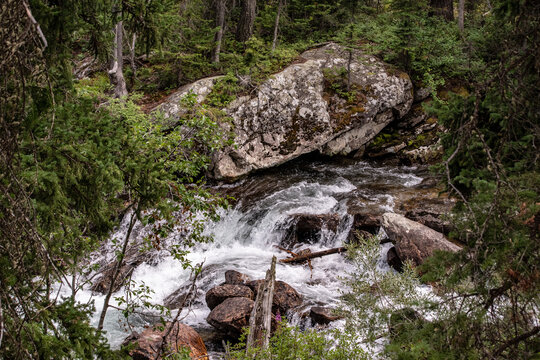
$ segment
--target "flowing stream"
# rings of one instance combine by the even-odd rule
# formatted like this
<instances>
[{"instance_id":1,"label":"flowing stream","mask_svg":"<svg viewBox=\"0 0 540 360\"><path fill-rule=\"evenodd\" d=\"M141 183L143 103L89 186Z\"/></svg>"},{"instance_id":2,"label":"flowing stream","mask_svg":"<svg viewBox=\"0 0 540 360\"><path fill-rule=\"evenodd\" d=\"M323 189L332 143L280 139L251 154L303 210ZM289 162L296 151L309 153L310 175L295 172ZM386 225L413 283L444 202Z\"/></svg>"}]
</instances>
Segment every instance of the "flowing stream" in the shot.
<instances>
[{"instance_id":1,"label":"flowing stream","mask_svg":"<svg viewBox=\"0 0 540 360\"><path fill-rule=\"evenodd\" d=\"M282 258L288 256L273 245L280 245L291 226L291 214L337 214L340 219L336 232L324 228L312 244L304 245L315 251L341 246L348 238L353 220L351 213L360 212L379 214L389 211L398 211L398 205L422 194L421 184L426 172L413 167L382 166L361 161L300 159L281 167L257 174L233 184L221 184L214 187L217 191L236 197L237 203L229 209L221 211L221 220L206 226L205 233L214 237L213 243L195 245L188 257L194 263L204 262L204 269L198 284L197 297L182 322L191 325L202 334L210 351L219 351L219 345L212 341L213 330L205 321L210 311L204 302L204 295L209 289L224 282L225 270L233 269L249 275L253 279L262 279L274 254ZM277 264L277 279L292 285L304 298L304 304L298 313L306 312L313 304L334 307L338 304L343 285L340 279L353 269L341 254L335 254L312 260L313 271L306 266ZM190 271L182 269L178 261L169 256L160 256L138 266L133 272L132 279L138 284L143 283L153 291L150 298L153 303L162 304L165 298L181 286L189 283ZM117 347L131 330L125 326L121 311L111 308L107 314L105 329L112 346ZM83 302L94 300L97 311L93 319L96 325L104 297L86 290L78 292L77 299ZM136 315L131 318L135 330L139 330L158 321L150 315ZM114 253L110 250L97 254L94 260L113 259ZM125 234L127 224L123 223L111 237L121 239ZM385 263L386 251L390 244L381 245L381 267L389 268ZM292 322L300 322L300 316L293 316ZM303 326L310 326L309 320L304 320ZM133 236L142 236L140 231Z\"/></svg>"}]
</instances>

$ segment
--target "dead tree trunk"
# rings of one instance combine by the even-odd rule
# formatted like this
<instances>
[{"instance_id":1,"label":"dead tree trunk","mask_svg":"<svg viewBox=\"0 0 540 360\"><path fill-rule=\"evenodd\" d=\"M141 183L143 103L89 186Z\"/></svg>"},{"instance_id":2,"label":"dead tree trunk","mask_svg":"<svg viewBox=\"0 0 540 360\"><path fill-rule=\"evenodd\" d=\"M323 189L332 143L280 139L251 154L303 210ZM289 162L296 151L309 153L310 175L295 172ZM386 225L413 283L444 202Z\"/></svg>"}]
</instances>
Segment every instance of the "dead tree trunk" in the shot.
<instances>
[{"instance_id":1,"label":"dead tree trunk","mask_svg":"<svg viewBox=\"0 0 540 360\"><path fill-rule=\"evenodd\" d=\"M272 309L275 281L276 256L273 256L270 269L266 272L266 276L264 284L260 285L252 312L250 318L250 326L246 347L246 351L249 355L251 349L256 348L264 349L268 347L271 333L272 313Z\"/></svg>"},{"instance_id":2,"label":"dead tree trunk","mask_svg":"<svg viewBox=\"0 0 540 360\"><path fill-rule=\"evenodd\" d=\"M464 30L464 16L465 0L459 0L458 11L458 25L461 32L465 31Z\"/></svg>"},{"instance_id":3,"label":"dead tree trunk","mask_svg":"<svg viewBox=\"0 0 540 360\"><path fill-rule=\"evenodd\" d=\"M242 3L241 15L239 20L237 30L236 37L238 41L243 42L247 41L253 34L253 30L256 13L256 0L244 0Z\"/></svg>"},{"instance_id":4,"label":"dead tree trunk","mask_svg":"<svg viewBox=\"0 0 540 360\"><path fill-rule=\"evenodd\" d=\"M214 53L212 59L213 63L219 63L220 59L220 53L225 24L226 0L216 0L216 24L219 28L215 36L215 44Z\"/></svg>"},{"instance_id":5,"label":"dead tree trunk","mask_svg":"<svg viewBox=\"0 0 540 360\"><path fill-rule=\"evenodd\" d=\"M111 70L109 70L109 74L112 84L115 85L114 96L118 98L124 97L128 95L126 84L123 73L123 21L121 20L115 25L115 34L113 50L113 62Z\"/></svg>"},{"instance_id":6,"label":"dead tree trunk","mask_svg":"<svg viewBox=\"0 0 540 360\"><path fill-rule=\"evenodd\" d=\"M135 54L135 49L137 36L135 32L132 35L132 39L130 47L130 56L129 60L130 62L130 66L132 70L132 73L130 79L130 84L132 88L133 88L136 76L136 72L137 68L136 69Z\"/></svg>"},{"instance_id":7,"label":"dead tree trunk","mask_svg":"<svg viewBox=\"0 0 540 360\"><path fill-rule=\"evenodd\" d=\"M283 5L283 0L279 0L276 17L275 21L274 32L272 47L271 51L274 52L277 45L277 42L279 26L280 17Z\"/></svg>"},{"instance_id":8,"label":"dead tree trunk","mask_svg":"<svg viewBox=\"0 0 540 360\"><path fill-rule=\"evenodd\" d=\"M346 248L344 247L338 247L340 248L335 248L327 250L316 252L304 254L296 256L290 258L282 259L278 262L283 263L292 263L290 264L298 263L302 263L306 261L311 259L320 257L333 254L346 252Z\"/></svg>"}]
</instances>

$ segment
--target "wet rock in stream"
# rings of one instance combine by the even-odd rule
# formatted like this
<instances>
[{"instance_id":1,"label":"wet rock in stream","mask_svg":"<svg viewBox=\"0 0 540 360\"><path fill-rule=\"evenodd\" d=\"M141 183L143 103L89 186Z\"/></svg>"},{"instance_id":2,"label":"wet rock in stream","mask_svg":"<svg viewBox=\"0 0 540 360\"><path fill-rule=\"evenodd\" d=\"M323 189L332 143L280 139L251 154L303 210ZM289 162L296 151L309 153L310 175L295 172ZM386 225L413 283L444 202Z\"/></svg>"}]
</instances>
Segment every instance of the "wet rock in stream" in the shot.
<instances>
[{"instance_id":1,"label":"wet rock in stream","mask_svg":"<svg viewBox=\"0 0 540 360\"><path fill-rule=\"evenodd\" d=\"M272 312L276 314L278 310L282 314L286 314L290 310L296 307L301 305L303 301L303 297L290 285L282 281L277 281L275 282ZM249 282L247 285L253 290L255 298L257 295L258 289L261 284L264 283L264 280L256 280Z\"/></svg>"},{"instance_id":2,"label":"wet rock in stream","mask_svg":"<svg viewBox=\"0 0 540 360\"><path fill-rule=\"evenodd\" d=\"M225 273L225 282L226 284L235 285L244 285L252 280L251 279L248 275L247 275L237 271L233 270L227 270Z\"/></svg>"},{"instance_id":3,"label":"wet rock in stream","mask_svg":"<svg viewBox=\"0 0 540 360\"><path fill-rule=\"evenodd\" d=\"M399 257L398 255L395 247L392 247L388 250L387 255L387 261L388 265L400 273L403 269L403 263Z\"/></svg>"},{"instance_id":4,"label":"wet rock in stream","mask_svg":"<svg viewBox=\"0 0 540 360\"><path fill-rule=\"evenodd\" d=\"M313 323L317 324L326 325L334 321L343 318L333 313L333 309L328 308L319 306L315 306L310 309L309 315Z\"/></svg>"},{"instance_id":5,"label":"wet rock in stream","mask_svg":"<svg viewBox=\"0 0 540 360\"><path fill-rule=\"evenodd\" d=\"M249 325L249 318L254 305L254 301L250 299L242 297L234 297L227 299L212 310L206 319L209 324L228 335L234 337L239 336L242 332L242 328Z\"/></svg>"},{"instance_id":6,"label":"wet rock in stream","mask_svg":"<svg viewBox=\"0 0 540 360\"><path fill-rule=\"evenodd\" d=\"M208 306L211 310L229 298L240 297L246 298L252 300L254 299L254 295L252 290L248 287L243 285L235 285L225 284L223 285L217 286L209 290L206 294L205 299Z\"/></svg>"},{"instance_id":7,"label":"wet rock in stream","mask_svg":"<svg viewBox=\"0 0 540 360\"><path fill-rule=\"evenodd\" d=\"M458 252L461 248L447 240L444 235L426 226L408 219L401 215L393 213L384 213L382 220L382 224L389 237L395 244L396 251L399 258L404 261L411 260L415 265L419 265L423 263L425 259L433 255L435 251L445 251Z\"/></svg>"},{"instance_id":8,"label":"wet rock in stream","mask_svg":"<svg viewBox=\"0 0 540 360\"><path fill-rule=\"evenodd\" d=\"M280 244L288 249L299 243L306 243L311 244L320 239L323 231L328 231L334 234L337 232L340 221L340 216L337 214L292 214L289 223L288 221L289 227L284 238Z\"/></svg>"}]
</instances>

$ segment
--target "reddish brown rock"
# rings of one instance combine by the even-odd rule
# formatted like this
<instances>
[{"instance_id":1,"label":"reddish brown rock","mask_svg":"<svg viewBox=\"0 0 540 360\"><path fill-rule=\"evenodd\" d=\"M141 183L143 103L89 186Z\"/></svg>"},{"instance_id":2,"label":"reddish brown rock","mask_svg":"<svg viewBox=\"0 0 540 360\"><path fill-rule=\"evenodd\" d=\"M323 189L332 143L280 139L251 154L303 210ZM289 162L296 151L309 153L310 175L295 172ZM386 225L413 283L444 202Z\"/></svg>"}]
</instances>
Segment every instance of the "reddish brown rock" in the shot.
<instances>
[{"instance_id":1,"label":"reddish brown rock","mask_svg":"<svg viewBox=\"0 0 540 360\"><path fill-rule=\"evenodd\" d=\"M217 329L231 336L237 336L241 334L243 327L249 326L249 318L254 305L254 301L243 297L235 297L233 298L229 298L214 308L206 319L208 323Z\"/></svg>"},{"instance_id":2,"label":"reddish brown rock","mask_svg":"<svg viewBox=\"0 0 540 360\"><path fill-rule=\"evenodd\" d=\"M272 312L275 313L279 310L281 314L286 314L288 310L296 307L302 304L303 300L302 296L290 285L282 281L276 281L275 284L273 301ZM247 284L253 291L256 298L259 284L263 283L265 280L255 280L257 281L252 281Z\"/></svg>"},{"instance_id":3,"label":"reddish brown rock","mask_svg":"<svg viewBox=\"0 0 540 360\"><path fill-rule=\"evenodd\" d=\"M240 272L233 270L227 270L225 273L225 282L226 284L235 285L244 285L251 280L249 276Z\"/></svg>"},{"instance_id":4,"label":"reddish brown rock","mask_svg":"<svg viewBox=\"0 0 540 360\"><path fill-rule=\"evenodd\" d=\"M157 359L168 358L173 354L180 352L184 348L190 349L190 358L195 359L208 360L207 350L202 339L196 331L189 326L180 323L176 323L166 339L166 341L162 348L164 349L161 356ZM162 331L156 326L147 329L140 334L135 333L129 336L125 341L125 343L137 342L136 348L129 353L134 360L154 360L156 354L156 350L160 347L163 336L170 324L168 322Z\"/></svg>"},{"instance_id":5,"label":"reddish brown rock","mask_svg":"<svg viewBox=\"0 0 540 360\"><path fill-rule=\"evenodd\" d=\"M458 252L461 248L447 240L444 235L426 226L408 219L401 215L393 213L384 213L382 220L382 225L391 240L394 242L398 257L403 261L410 260L416 265L422 264L426 258L432 256L435 251L443 251Z\"/></svg>"},{"instance_id":6,"label":"reddish brown rock","mask_svg":"<svg viewBox=\"0 0 540 360\"><path fill-rule=\"evenodd\" d=\"M247 299L253 300L254 296L253 291L249 287L242 285L233 285L225 284L223 285L217 286L209 290L206 294L205 300L208 306L211 310L213 309L224 301L229 298L240 297L249 298Z\"/></svg>"}]
</instances>

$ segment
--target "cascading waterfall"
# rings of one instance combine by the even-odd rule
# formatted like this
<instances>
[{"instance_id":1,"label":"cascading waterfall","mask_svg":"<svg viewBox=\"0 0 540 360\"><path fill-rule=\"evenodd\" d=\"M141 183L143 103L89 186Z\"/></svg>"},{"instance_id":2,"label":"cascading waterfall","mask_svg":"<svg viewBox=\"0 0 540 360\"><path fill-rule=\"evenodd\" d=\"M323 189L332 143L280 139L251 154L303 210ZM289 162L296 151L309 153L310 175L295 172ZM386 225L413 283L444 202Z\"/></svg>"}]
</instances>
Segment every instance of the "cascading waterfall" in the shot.
<instances>
[{"instance_id":1,"label":"cascading waterfall","mask_svg":"<svg viewBox=\"0 0 540 360\"><path fill-rule=\"evenodd\" d=\"M205 304L204 295L210 288L223 283L225 270L233 269L249 275L253 279L261 279L269 266L272 255L278 254L282 257L287 256L273 245L280 245L291 222L291 214L336 214L341 218L337 231L323 230L315 243L305 245L314 251L340 246L347 240L352 224L352 217L348 212L351 202L379 212L394 210L396 196L411 189L422 181L415 168L375 166L365 162L356 162L347 164L298 161L280 169L257 175L236 184L222 186L217 189L239 197L239 201L233 208L221 211L221 220L207 225L205 233L214 237L213 243L197 244L187 257L194 263L204 262L204 270L198 288L197 298L183 319L183 323L194 326L197 330L210 328L205 319L210 311ZM312 260L313 271L306 266L277 264L277 279L288 283L304 296L302 312L314 305L336 306L343 288L340 278L354 269L339 253ZM189 282L190 272L182 269L178 261L169 256L161 256L138 266L131 276L137 284L144 284L152 289L151 302L161 304L167 296L184 284ZM119 346L130 329L122 325L121 311L111 308L107 314L105 328L112 347ZM95 301L96 311L94 322L96 322L105 296L92 294L88 289L77 293L77 300L82 302ZM137 331L156 322L155 318L149 315L135 315L130 319ZM109 251L95 256L94 261L112 260L114 253L109 246ZM112 236L120 239L125 235L126 224L122 224ZM381 265L384 259L386 251L390 245L381 245ZM144 230L139 224L134 236L142 236Z\"/></svg>"}]
</instances>

